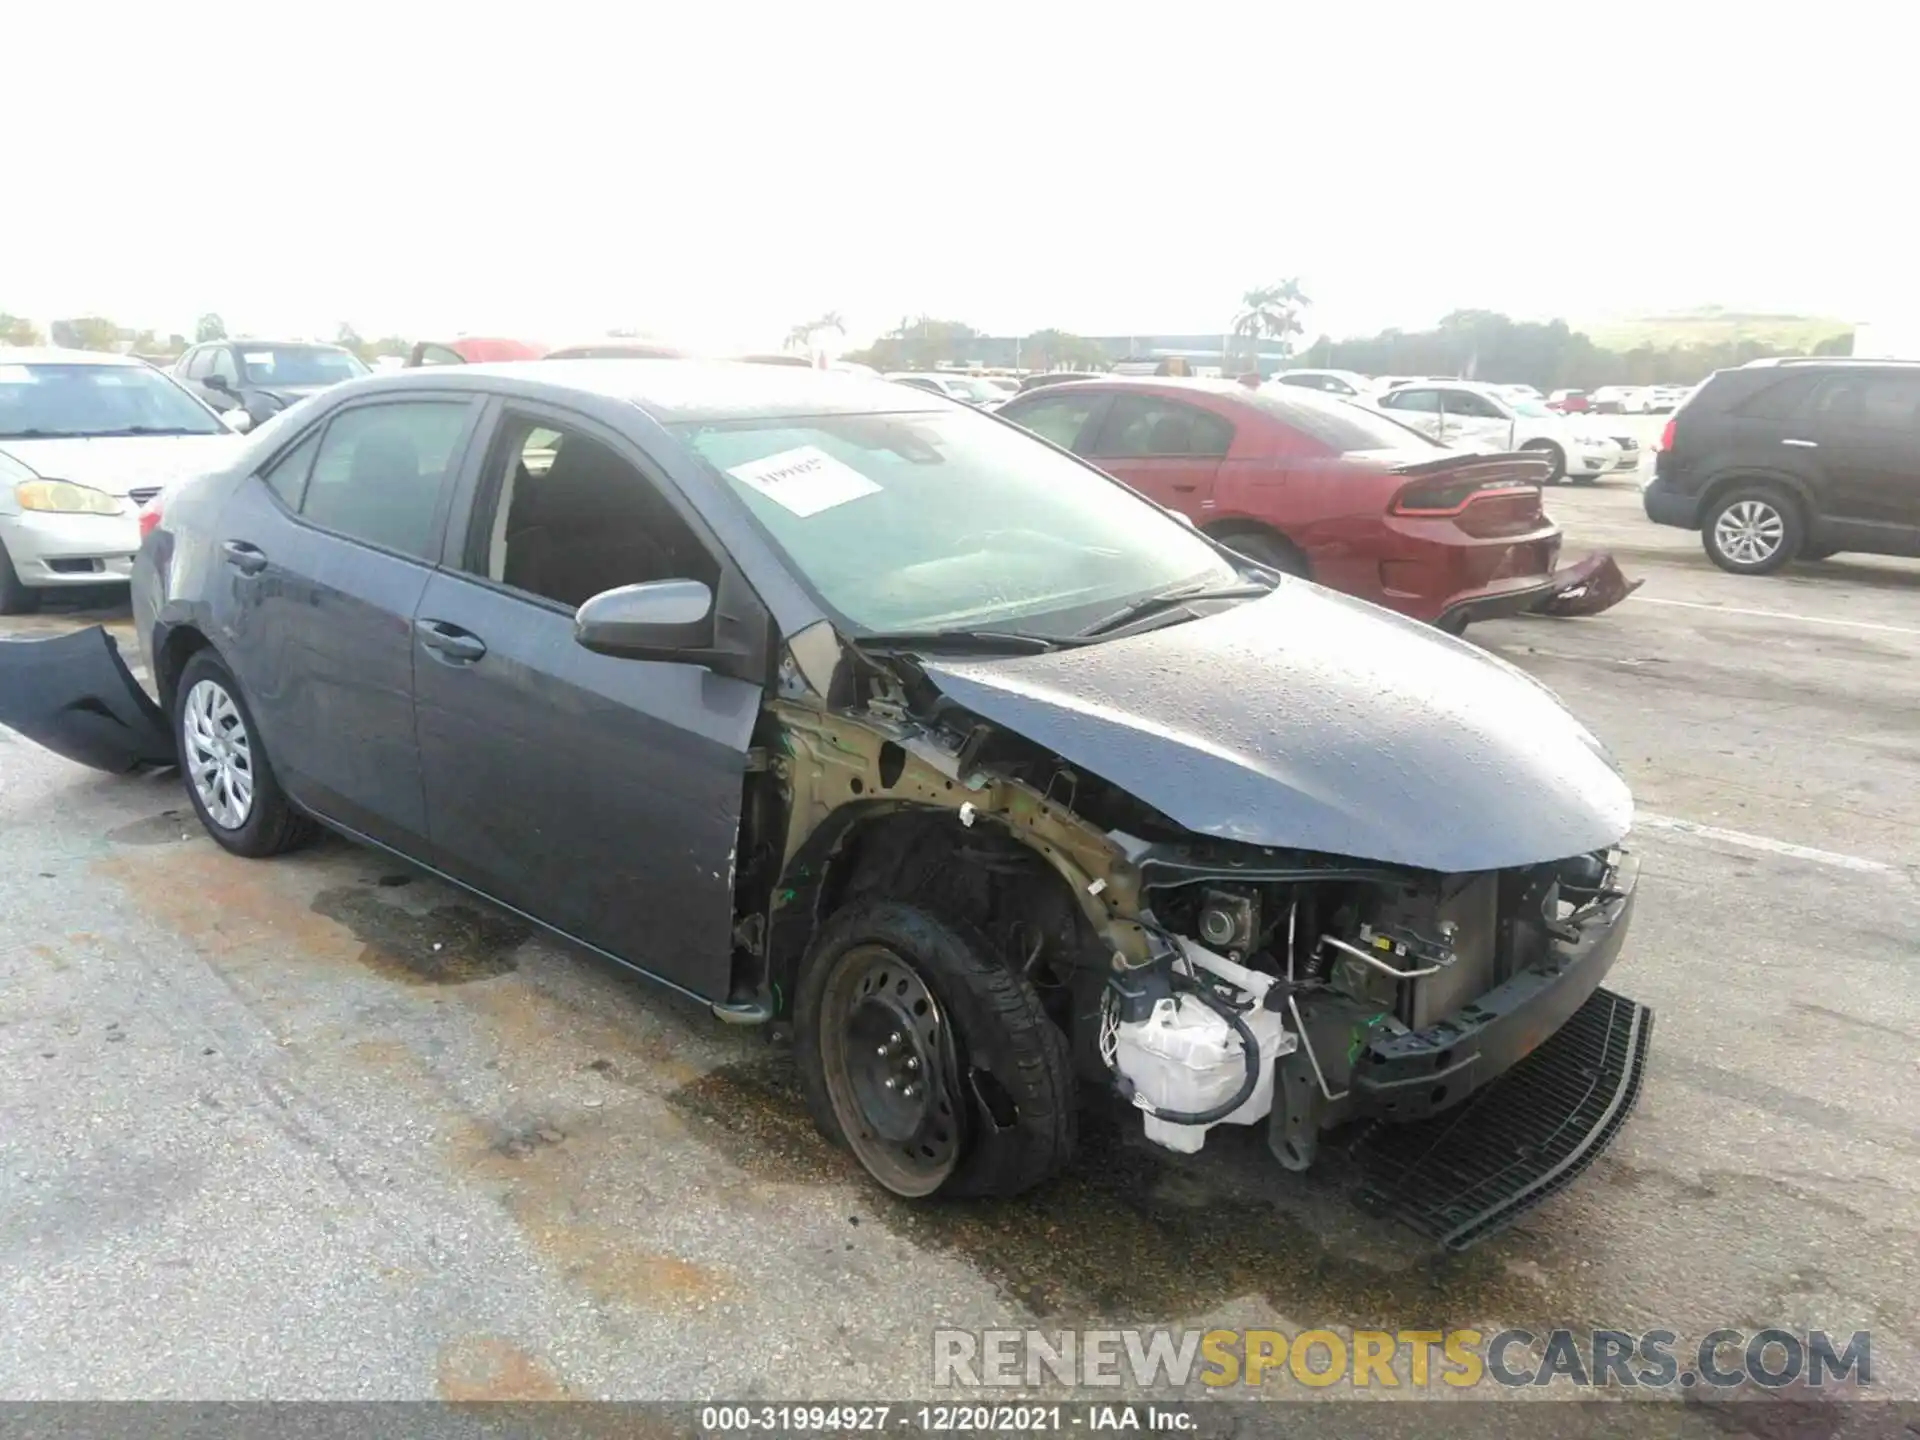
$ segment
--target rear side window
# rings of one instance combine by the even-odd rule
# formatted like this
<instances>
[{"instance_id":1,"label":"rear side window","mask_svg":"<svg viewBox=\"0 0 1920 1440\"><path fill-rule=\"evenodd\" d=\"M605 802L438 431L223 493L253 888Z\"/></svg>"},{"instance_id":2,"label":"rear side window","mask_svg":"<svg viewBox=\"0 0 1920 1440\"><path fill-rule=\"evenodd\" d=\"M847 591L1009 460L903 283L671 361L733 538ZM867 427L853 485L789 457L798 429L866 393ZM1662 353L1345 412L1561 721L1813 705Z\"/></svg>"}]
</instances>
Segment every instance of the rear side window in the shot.
<instances>
[{"instance_id":1,"label":"rear side window","mask_svg":"<svg viewBox=\"0 0 1920 1440\"><path fill-rule=\"evenodd\" d=\"M1262 408L1336 453L1386 449L1439 448L1434 441L1400 421L1363 406L1306 391L1287 390L1278 392L1264 390L1247 393L1246 402ZM1438 401L1431 390L1425 394L1436 408Z\"/></svg>"},{"instance_id":2,"label":"rear side window","mask_svg":"<svg viewBox=\"0 0 1920 1440\"><path fill-rule=\"evenodd\" d=\"M1016 424L1062 448L1073 449L1104 397L1092 392L1058 395L1020 404L1007 418Z\"/></svg>"},{"instance_id":3,"label":"rear side window","mask_svg":"<svg viewBox=\"0 0 1920 1440\"><path fill-rule=\"evenodd\" d=\"M1734 413L1748 419L1781 421L1795 419L1802 415L1820 377L1805 373L1784 376L1734 406Z\"/></svg>"},{"instance_id":4,"label":"rear side window","mask_svg":"<svg viewBox=\"0 0 1920 1440\"><path fill-rule=\"evenodd\" d=\"M338 415L325 429L299 509L311 522L354 539L420 559L431 559L438 548L437 518L441 494L467 426L470 407L465 401L413 401L357 407Z\"/></svg>"},{"instance_id":5,"label":"rear side window","mask_svg":"<svg viewBox=\"0 0 1920 1440\"><path fill-rule=\"evenodd\" d=\"M1150 396L1117 396L1103 425L1093 453L1108 457L1216 457L1228 454L1235 434L1231 423L1218 415L1181 403Z\"/></svg>"},{"instance_id":6,"label":"rear side window","mask_svg":"<svg viewBox=\"0 0 1920 1440\"><path fill-rule=\"evenodd\" d=\"M1812 410L1816 418L1878 430L1912 431L1920 421L1920 375L1856 372L1830 375L1821 381L1813 397Z\"/></svg>"},{"instance_id":7,"label":"rear side window","mask_svg":"<svg viewBox=\"0 0 1920 1440\"><path fill-rule=\"evenodd\" d=\"M429 343L424 343L419 346L418 365L465 364L465 360L459 353L446 346Z\"/></svg>"}]
</instances>

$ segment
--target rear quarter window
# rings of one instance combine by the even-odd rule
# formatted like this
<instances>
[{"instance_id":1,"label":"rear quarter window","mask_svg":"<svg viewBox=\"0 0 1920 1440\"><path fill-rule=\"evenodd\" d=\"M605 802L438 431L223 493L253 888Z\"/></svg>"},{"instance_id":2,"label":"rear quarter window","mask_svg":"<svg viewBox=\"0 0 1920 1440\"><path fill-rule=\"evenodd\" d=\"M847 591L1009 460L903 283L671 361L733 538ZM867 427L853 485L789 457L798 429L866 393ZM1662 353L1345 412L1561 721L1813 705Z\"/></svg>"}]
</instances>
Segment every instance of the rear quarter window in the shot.
<instances>
[{"instance_id":1,"label":"rear quarter window","mask_svg":"<svg viewBox=\"0 0 1920 1440\"><path fill-rule=\"evenodd\" d=\"M1419 431L1366 407L1303 390L1289 390L1283 393L1249 392L1245 401L1273 415L1289 426L1337 453L1391 449L1442 448Z\"/></svg>"}]
</instances>

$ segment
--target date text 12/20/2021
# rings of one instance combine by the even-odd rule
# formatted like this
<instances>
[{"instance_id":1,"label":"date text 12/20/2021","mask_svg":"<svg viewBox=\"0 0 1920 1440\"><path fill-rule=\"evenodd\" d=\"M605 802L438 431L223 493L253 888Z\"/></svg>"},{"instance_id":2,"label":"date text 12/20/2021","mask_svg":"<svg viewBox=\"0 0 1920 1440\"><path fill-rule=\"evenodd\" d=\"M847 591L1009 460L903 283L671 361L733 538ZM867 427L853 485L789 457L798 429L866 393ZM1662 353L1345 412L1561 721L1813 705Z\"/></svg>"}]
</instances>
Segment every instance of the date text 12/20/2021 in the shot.
<instances>
[{"instance_id":1,"label":"date text 12/20/2021","mask_svg":"<svg viewBox=\"0 0 1920 1440\"><path fill-rule=\"evenodd\" d=\"M698 1420L703 1433L814 1433L829 1434L907 1430L922 1433L1121 1431L1192 1433L1199 1428L1192 1409L1181 1405L1106 1403L1068 1404L959 1404L923 1405L833 1404L722 1405L703 1407Z\"/></svg>"}]
</instances>

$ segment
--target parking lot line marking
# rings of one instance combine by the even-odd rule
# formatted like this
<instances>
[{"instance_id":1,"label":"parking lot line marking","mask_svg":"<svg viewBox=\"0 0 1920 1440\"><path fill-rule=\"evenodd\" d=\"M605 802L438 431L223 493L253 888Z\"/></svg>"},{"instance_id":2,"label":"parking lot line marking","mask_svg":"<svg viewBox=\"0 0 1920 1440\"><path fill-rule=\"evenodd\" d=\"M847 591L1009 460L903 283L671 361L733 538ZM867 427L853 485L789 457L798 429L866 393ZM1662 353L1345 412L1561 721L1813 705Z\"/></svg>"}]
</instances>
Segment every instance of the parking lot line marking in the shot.
<instances>
[{"instance_id":1,"label":"parking lot line marking","mask_svg":"<svg viewBox=\"0 0 1920 1440\"><path fill-rule=\"evenodd\" d=\"M1754 850L1812 862L1860 873L1881 874L1896 874L1896 867L1883 862L1773 839L1768 837L1707 825L1649 812L1636 811L1634 826L1674 832Z\"/></svg>"},{"instance_id":2,"label":"parking lot line marking","mask_svg":"<svg viewBox=\"0 0 1920 1440\"><path fill-rule=\"evenodd\" d=\"M1635 594L1627 597L1629 601L1709 611L1714 613L1839 626L1886 633L1920 636L1920 628L1854 620L1728 606Z\"/></svg>"}]
</instances>

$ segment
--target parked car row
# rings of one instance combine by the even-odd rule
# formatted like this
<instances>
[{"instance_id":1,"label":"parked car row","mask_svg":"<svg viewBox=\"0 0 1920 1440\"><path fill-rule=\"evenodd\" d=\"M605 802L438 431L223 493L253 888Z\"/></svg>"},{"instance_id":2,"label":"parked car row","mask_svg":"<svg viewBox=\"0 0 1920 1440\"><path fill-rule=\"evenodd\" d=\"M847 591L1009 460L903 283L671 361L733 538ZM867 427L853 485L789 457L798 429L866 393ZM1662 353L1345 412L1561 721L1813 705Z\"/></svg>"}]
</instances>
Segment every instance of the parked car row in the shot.
<instances>
[{"instance_id":1,"label":"parked car row","mask_svg":"<svg viewBox=\"0 0 1920 1440\"><path fill-rule=\"evenodd\" d=\"M1544 483L1591 483L1614 471L1637 471L1642 454L1638 441L1629 434L1609 435L1594 422L1564 415L1512 388L1459 381L1438 383L1407 383L1374 398L1372 404L1442 443L1537 453L1549 463Z\"/></svg>"}]
</instances>

